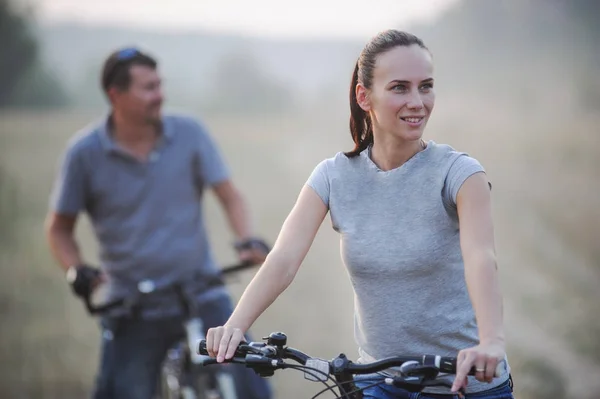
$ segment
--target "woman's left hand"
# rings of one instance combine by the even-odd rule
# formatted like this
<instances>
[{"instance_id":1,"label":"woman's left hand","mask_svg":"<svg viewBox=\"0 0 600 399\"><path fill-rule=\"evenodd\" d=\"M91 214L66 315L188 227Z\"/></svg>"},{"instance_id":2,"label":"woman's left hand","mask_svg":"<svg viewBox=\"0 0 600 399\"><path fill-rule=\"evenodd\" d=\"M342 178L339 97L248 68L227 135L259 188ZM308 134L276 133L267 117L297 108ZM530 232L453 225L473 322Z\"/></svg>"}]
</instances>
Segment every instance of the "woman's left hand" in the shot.
<instances>
[{"instance_id":1,"label":"woman's left hand","mask_svg":"<svg viewBox=\"0 0 600 399\"><path fill-rule=\"evenodd\" d=\"M477 372L476 371L475 377L478 381L490 383L494 378L497 365L505 358L505 346L503 341L495 341L495 342L483 343L477 346L460 351L457 358L457 371L455 380L451 389L453 392L457 392L462 388L466 388L468 383L467 375L474 365Z\"/></svg>"}]
</instances>

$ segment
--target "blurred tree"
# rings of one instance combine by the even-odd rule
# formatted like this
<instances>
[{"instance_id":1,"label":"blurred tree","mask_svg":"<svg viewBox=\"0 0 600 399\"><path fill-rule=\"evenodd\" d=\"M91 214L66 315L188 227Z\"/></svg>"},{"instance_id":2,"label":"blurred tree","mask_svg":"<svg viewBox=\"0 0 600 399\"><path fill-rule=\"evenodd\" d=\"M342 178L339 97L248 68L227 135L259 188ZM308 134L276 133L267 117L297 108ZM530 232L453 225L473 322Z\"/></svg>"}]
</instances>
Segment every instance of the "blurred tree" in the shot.
<instances>
[{"instance_id":1,"label":"blurred tree","mask_svg":"<svg viewBox=\"0 0 600 399\"><path fill-rule=\"evenodd\" d=\"M600 35L600 27L598 23L598 17L600 14L600 2L596 0L572 0L568 1L562 0L554 0L556 1L565 4L565 6L572 16L579 22L588 29L590 35L597 39Z\"/></svg>"},{"instance_id":2,"label":"blurred tree","mask_svg":"<svg viewBox=\"0 0 600 399\"><path fill-rule=\"evenodd\" d=\"M18 220L18 211L17 188L15 183L2 164L0 164L0 254L15 244L15 239L14 229Z\"/></svg>"},{"instance_id":3,"label":"blurred tree","mask_svg":"<svg viewBox=\"0 0 600 399\"><path fill-rule=\"evenodd\" d=\"M28 28L24 17L15 12L9 0L0 0L0 49L2 56L0 56L0 105L6 105L10 100L14 92L20 78L23 74L35 61L36 53L37 49L35 41Z\"/></svg>"},{"instance_id":4,"label":"blurred tree","mask_svg":"<svg viewBox=\"0 0 600 399\"><path fill-rule=\"evenodd\" d=\"M0 108L14 106L34 107L41 106L56 106L65 105L67 101L66 95L49 71L43 67L39 55L39 49L36 38L29 23L32 18L31 11L17 11L14 3L10 0L0 0Z\"/></svg>"}]
</instances>

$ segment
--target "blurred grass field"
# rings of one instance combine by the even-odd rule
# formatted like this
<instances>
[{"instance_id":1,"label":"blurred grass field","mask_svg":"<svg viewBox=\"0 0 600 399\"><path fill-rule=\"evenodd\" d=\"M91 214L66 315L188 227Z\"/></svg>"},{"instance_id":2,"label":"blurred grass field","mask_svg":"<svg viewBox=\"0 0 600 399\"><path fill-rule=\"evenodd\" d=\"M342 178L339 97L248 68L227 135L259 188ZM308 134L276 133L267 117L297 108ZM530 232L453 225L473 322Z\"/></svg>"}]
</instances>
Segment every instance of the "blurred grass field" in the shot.
<instances>
[{"instance_id":1,"label":"blurred grass field","mask_svg":"<svg viewBox=\"0 0 600 399\"><path fill-rule=\"evenodd\" d=\"M597 376L600 372L599 261L597 238L600 232L598 136L589 134L600 118L587 114L578 117L578 126L565 141L563 126L533 118L518 120L494 109L496 119L475 118L466 123L460 120L450 104L431 120L428 137L469 152L483 163L492 179L499 265L505 298L505 315L509 354L519 399L560 398L596 399L600 384ZM95 321L87 316L82 305L72 297L46 246L43 229L46 206L58 159L69 136L99 116L94 112L7 112L0 114L0 262L0 309L2 313L0 349L0 398L84 398L93 382L98 360L99 333ZM273 242L304 181L319 161L351 146L344 113L326 115L322 112L303 115L208 116L205 121L221 147L251 207L256 230ZM253 327L255 338L273 331L285 331L289 337L288 344L327 359L343 351L355 359L352 324L352 290L339 257L339 241L327 218L296 280ZM230 235L222 212L210 194L205 208L216 253L223 265L234 261ZM303 380L302 373L286 371L272 377L279 398L304 399L322 389L319 385ZM85 257L95 263L97 249L86 219L77 228ZM248 271L230 286L233 296L237 299L253 273Z\"/></svg>"}]
</instances>

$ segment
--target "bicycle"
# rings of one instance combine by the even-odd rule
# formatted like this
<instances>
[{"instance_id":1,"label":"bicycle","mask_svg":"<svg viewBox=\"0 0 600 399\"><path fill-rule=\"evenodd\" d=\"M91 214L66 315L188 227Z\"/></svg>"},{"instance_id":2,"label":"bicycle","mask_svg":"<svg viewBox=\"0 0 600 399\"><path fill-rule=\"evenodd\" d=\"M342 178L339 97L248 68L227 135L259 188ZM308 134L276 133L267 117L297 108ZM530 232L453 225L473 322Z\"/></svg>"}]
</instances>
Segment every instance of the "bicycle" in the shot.
<instances>
[{"instance_id":1,"label":"bicycle","mask_svg":"<svg viewBox=\"0 0 600 399\"><path fill-rule=\"evenodd\" d=\"M139 315L143 298L153 294L169 291L176 294L184 314L185 337L178 342L169 349L161 367L156 399L237 399L233 376L223 367L209 369L202 367L206 357L196 353L196 343L205 338L203 321L196 312L195 301L189 299L179 284L158 288L152 280L142 280L137 285L137 290L132 296L120 298L98 305L93 304L90 295L82 298L89 315L101 315L113 309L120 308L135 317ZM218 275L207 278L205 287L209 288L225 284L225 278L238 272L258 266L252 263L242 263L222 268Z\"/></svg>"},{"instance_id":2,"label":"bicycle","mask_svg":"<svg viewBox=\"0 0 600 399\"><path fill-rule=\"evenodd\" d=\"M446 357L434 355L410 356L397 356L387 358L370 363L360 364L354 363L343 353L329 361L318 358L314 358L303 352L287 346L287 336L280 332L274 332L264 339L268 342L243 342L239 344L232 359L228 359L223 362L243 364L247 367L251 368L262 377L271 377L276 370L287 369L303 370L305 379L323 383L326 388L314 395L313 399L329 391L335 394L337 399L362 399L362 390L374 386L382 384L392 385L406 390L410 392L421 392L425 387L440 386L451 387L453 383L437 379L440 373L455 374L457 361L456 357ZM360 389L355 386L353 375L360 374L370 374L383 371L393 367L399 367L398 375L390 376L382 376L381 381ZM198 341L197 352L202 355L209 356L206 348L206 339ZM215 358L209 357L202 361L204 366L218 364ZM505 364L499 363L494 375L500 376ZM288 358L298 363L298 365L285 362ZM475 375L475 366L468 374ZM326 382L332 381L333 386ZM337 395L335 389L339 390Z\"/></svg>"}]
</instances>

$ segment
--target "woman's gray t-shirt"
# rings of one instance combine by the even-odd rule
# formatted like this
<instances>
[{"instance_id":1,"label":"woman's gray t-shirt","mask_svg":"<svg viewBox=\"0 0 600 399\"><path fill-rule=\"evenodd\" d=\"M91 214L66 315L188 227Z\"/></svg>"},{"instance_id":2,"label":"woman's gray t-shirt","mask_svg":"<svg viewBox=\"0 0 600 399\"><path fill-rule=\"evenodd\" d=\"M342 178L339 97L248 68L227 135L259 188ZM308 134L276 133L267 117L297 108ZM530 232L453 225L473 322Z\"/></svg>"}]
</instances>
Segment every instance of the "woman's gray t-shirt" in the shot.
<instances>
[{"instance_id":1,"label":"woman's gray t-shirt","mask_svg":"<svg viewBox=\"0 0 600 399\"><path fill-rule=\"evenodd\" d=\"M459 227L456 206L457 193L466 179L475 173L485 171L477 160L446 145L429 141L424 149L399 167L389 171L381 171L369 157L369 148L356 157L348 158L341 152L319 163L307 181L328 207L333 228L341 235L341 253L355 292L354 331L361 361L370 361L396 355L427 354L446 356L457 356L458 351L479 344L475 317L466 286L462 256L459 239ZM489 385L470 378L467 392L476 392L489 389L505 381L509 377L507 371ZM427 388L426 393L449 393L448 388Z\"/></svg>"}]
</instances>

